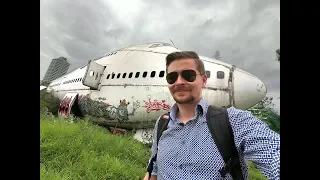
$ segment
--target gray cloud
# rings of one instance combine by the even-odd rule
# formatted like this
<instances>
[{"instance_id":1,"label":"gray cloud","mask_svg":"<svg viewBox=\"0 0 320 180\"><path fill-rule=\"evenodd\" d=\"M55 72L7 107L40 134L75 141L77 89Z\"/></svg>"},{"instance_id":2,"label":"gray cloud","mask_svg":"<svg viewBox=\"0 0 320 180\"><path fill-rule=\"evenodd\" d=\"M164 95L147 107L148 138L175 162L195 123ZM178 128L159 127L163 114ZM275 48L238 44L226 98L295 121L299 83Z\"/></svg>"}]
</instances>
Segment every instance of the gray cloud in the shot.
<instances>
[{"instance_id":1,"label":"gray cloud","mask_svg":"<svg viewBox=\"0 0 320 180\"><path fill-rule=\"evenodd\" d=\"M275 60L276 56L275 50L280 47L280 2L275 0L264 1L254 0L243 0L239 1L233 0L201 1L190 0L170 1L149 1L145 0L127 1L122 0L112 1L97 0L93 2L84 0L75 1L69 0L58 0L54 1L42 0L40 4L40 79L43 77L52 58L64 56L71 62L70 70L84 64L90 59L94 59L122 47L154 41L164 41L170 43L171 38L179 49L193 50L202 55L212 57L215 51L219 50L223 61L233 64L255 75L263 80L267 86L269 92L279 94L280 88L280 64Z\"/></svg>"}]
</instances>

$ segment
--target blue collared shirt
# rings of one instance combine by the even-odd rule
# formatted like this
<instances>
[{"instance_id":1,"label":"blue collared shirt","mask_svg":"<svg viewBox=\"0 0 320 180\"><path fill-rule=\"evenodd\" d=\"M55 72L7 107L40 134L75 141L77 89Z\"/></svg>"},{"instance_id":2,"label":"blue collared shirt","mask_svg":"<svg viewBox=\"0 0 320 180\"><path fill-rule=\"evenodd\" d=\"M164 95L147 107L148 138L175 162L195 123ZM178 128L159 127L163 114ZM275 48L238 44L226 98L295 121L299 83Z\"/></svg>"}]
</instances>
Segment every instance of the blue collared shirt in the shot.
<instances>
[{"instance_id":1,"label":"blue collared shirt","mask_svg":"<svg viewBox=\"0 0 320 180\"><path fill-rule=\"evenodd\" d=\"M206 122L206 115L209 104L202 98L197 106L194 117L184 125L181 120L176 118L176 114L178 107L176 103L171 109L170 114L171 120L169 121L167 130L164 131L159 141L158 147L157 160L154 164L152 175L156 175L158 180L171 180L175 179L180 180L196 180L223 179L218 171L222 167L224 166L224 162L212 138ZM269 179L280 179L280 135L272 130L262 121L254 117L250 112L231 107L227 109L231 126L233 130L235 143L238 150L244 178L248 180L248 168L245 160L253 161L264 175ZM155 155L157 146L156 138L158 122L159 118L155 125L153 134L152 157ZM225 179L233 179L228 173Z\"/></svg>"}]
</instances>

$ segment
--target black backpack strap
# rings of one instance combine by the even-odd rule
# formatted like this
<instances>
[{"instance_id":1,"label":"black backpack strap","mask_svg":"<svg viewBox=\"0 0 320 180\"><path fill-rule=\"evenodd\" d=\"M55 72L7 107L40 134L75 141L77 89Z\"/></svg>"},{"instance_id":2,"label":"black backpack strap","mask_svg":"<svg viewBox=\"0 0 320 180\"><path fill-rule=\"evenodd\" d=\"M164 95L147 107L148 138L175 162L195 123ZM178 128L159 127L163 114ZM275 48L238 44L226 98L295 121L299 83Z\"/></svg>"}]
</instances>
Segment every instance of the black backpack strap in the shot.
<instances>
[{"instance_id":1,"label":"black backpack strap","mask_svg":"<svg viewBox=\"0 0 320 180\"><path fill-rule=\"evenodd\" d=\"M239 159L238 152L234 143L234 138L232 129L230 125L227 109L226 108L220 109L210 105L207 112L207 124L210 132L222 156L225 163L225 166L220 169L219 171L223 179L227 173L230 173L234 180L243 180L243 176Z\"/></svg>"},{"instance_id":2,"label":"black backpack strap","mask_svg":"<svg viewBox=\"0 0 320 180\"><path fill-rule=\"evenodd\" d=\"M163 132L163 131L167 129L167 126L169 122L170 117L169 113L165 113L167 114L162 115L159 120L157 130L157 145L158 145L159 140Z\"/></svg>"},{"instance_id":3,"label":"black backpack strap","mask_svg":"<svg viewBox=\"0 0 320 180\"><path fill-rule=\"evenodd\" d=\"M168 122L169 124L170 117L169 113L165 113L167 114L163 114L159 119L157 129L157 149L158 151L158 143L161 136L164 130L168 129L167 128ZM153 162L156 161L157 157L157 151L155 154L150 161L148 165L147 172L148 170L149 175L149 179L151 178L151 174L153 169Z\"/></svg>"}]
</instances>

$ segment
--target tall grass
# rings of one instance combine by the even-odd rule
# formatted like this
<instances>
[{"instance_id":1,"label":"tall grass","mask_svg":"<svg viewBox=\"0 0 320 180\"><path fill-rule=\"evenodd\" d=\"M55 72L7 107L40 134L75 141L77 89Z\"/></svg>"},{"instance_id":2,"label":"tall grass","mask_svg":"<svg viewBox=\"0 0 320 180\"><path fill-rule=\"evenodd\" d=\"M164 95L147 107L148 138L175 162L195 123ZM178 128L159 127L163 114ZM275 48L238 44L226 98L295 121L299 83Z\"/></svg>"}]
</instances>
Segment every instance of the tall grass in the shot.
<instances>
[{"instance_id":1,"label":"tall grass","mask_svg":"<svg viewBox=\"0 0 320 180\"><path fill-rule=\"evenodd\" d=\"M53 179L70 179L74 180L81 179L91 179L89 180L101 179L105 180L108 179L142 179L146 171L146 164L150 155L149 150L141 143L130 136L122 137L110 134L103 128L96 126L85 120L73 123L57 118L51 116L41 115L40 120L40 179L46 180Z\"/></svg>"}]
</instances>

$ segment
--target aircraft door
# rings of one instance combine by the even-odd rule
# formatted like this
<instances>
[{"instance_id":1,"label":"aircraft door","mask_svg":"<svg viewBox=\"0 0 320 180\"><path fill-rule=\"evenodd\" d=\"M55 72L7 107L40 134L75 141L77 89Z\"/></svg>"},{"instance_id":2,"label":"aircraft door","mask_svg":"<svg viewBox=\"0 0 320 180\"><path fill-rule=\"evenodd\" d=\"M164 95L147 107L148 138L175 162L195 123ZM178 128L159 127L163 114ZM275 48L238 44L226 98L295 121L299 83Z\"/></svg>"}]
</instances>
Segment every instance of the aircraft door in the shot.
<instances>
[{"instance_id":1,"label":"aircraft door","mask_svg":"<svg viewBox=\"0 0 320 180\"><path fill-rule=\"evenodd\" d=\"M95 90L97 90L100 84L100 81L104 71L106 67L99 64L91 60L89 60L87 67L87 69L84 77L82 81L83 85L90 87L90 89Z\"/></svg>"}]
</instances>

